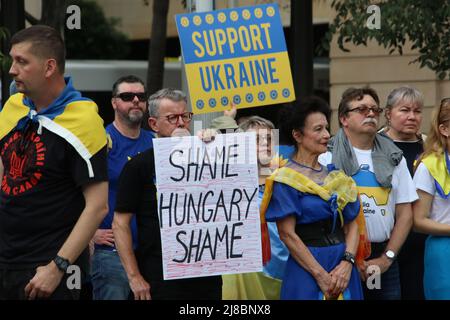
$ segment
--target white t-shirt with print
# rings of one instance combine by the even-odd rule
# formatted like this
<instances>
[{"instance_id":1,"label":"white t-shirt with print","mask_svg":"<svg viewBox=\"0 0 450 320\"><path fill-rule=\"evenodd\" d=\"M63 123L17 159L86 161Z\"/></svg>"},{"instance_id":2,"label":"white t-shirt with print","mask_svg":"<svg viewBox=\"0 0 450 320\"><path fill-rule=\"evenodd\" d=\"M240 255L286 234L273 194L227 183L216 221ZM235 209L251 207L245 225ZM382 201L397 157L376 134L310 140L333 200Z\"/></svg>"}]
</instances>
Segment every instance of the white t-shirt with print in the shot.
<instances>
[{"instance_id":1,"label":"white t-shirt with print","mask_svg":"<svg viewBox=\"0 0 450 320\"><path fill-rule=\"evenodd\" d=\"M403 158L398 166L393 170L392 184L392 188L383 188L377 181L374 173L371 150L363 150L353 147L360 169L352 178L355 180L361 197L369 241L374 242L383 242L389 239L395 222L395 209L397 204L406 203L411 203L418 199L414 184L407 167L406 160ZM332 163L332 154L328 152L319 156L319 162L324 165Z\"/></svg>"},{"instance_id":2,"label":"white t-shirt with print","mask_svg":"<svg viewBox=\"0 0 450 320\"><path fill-rule=\"evenodd\" d=\"M430 219L439 223L450 225L450 199L444 199L437 193L434 179L427 168L423 163L420 163L414 175L414 179L413 180L417 190L421 190L433 196L433 199L430 211L429 219Z\"/></svg>"}]
</instances>

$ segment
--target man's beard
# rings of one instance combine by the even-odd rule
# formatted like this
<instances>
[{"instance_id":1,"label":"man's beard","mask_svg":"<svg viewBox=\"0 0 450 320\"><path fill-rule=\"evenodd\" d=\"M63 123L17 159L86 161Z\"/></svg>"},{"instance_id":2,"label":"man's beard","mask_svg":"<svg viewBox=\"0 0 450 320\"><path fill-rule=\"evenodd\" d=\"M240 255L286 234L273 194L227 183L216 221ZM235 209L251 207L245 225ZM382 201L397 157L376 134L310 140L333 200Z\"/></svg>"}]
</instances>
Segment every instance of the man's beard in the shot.
<instances>
[{"instance_id":1,"label":"man's beard","mask_svg":"<svg viewBox=\"0 0 450 320\"><path fill-rule=\"evenodd\" d=\"M132 111L134 112L124 113L126 114L122 113L119 114L122 119L128 124L132 126L135 126L140 125L144 115L144 112L140 110L138 111L140 112Z\"/></svg>"}]
</instances>

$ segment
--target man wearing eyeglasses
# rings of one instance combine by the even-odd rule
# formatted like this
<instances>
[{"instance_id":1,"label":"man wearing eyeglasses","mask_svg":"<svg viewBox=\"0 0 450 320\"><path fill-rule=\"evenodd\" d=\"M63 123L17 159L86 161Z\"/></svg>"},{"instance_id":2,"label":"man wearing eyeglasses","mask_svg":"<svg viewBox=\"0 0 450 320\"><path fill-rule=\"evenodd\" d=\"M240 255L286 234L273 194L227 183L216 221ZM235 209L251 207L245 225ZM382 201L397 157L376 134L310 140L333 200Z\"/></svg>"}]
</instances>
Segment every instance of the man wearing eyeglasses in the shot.
<instances>
[{"instance_id":1,"label":"man wearing eyeglasses","mask_svg":"<svg viewBox=\"0 0 450 320\"><path fill-rule=\"evenodd\" d=\"M222 281L220 276L216 276L163 281L161 240L157 212L157 205L155 179L155 167L153 149L149 149L135 157L126 164L120 176L113 225L114 236L117 248L128 277L130 287L136 300L163 299L171 299L196 300L203 299L220 300L222 296ZM193 114L187 110L187 102L186 95L179 90L167 89L162 89L151 96L148 101L149 107L149 125L156 134L158 138L189 135L189 125ZM137 222L138 244L135 255L132 246L130 227L132 212L136 212Z\"/></svg>"},{"instance_id":2,"label":"man wearing eyeglasses","mask_svg":"<svg viewBox=\"0 0 450 320\"><path fill-rule=\"evenodd\" d=\"M189 127L193 114L187 110L187 104L185 100L185 96L181 91L169 89L162 89L149 98L149 127L156 133L158 137L165 137L190 135Z\"/></svg>"},{"instance_id":3,"label":"man wearing eyeglasses","mask_svg":"<svg viewBox=\"0 0 450 320\"><path fill-rule=\"evenodd\" d=\"M365 282L363 286L365 299L372 300L397 300L401 298L399 269L396 258L407 236L412 225L412 212L411 203L418 199L406 162L401 151L389 139L377 134L380 115L383 110L379 106L379 98L374 89L367 88L350 88L343 93L338 111L339 120L341 128L329 144L329 152L320 156L320 161L324 164L333 163L356 181L361 198L366 225L368 238L371 243L371 255L359 266L361 278Z\"/></svg>"},{"instance_id":4,"label":"man wearing eyeglasses","mask_svg":"<svg viewBox=\"0 0 450 320\"><path fill-rule=\"evenodd\" d=\"M144 82L136 76L130 75L119 78L113 85L111 103L114 110L114 121L106 127L108 138L108 175L109 181L108 198L109 212L94 235L94 253L92 258L91 275L91 280L93 288L93 300L124 300L128 299L130 292L127 276L116 249L114 236L112 228L118 180L122 170L127 161L139 153L152 147L152 133L141 128L141 124L147 105L147 95ZM135 215L130 223L134 249L137 243L136 222Z\"/></svg>"}]
</instances>

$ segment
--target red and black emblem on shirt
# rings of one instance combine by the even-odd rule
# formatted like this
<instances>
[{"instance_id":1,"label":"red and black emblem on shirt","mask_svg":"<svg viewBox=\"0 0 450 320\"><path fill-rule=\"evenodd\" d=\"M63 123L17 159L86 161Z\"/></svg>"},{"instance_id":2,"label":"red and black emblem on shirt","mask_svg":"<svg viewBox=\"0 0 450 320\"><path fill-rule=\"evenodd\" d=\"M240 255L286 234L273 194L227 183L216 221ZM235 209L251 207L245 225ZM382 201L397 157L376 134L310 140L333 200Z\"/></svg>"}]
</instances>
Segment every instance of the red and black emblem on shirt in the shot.
<instances>
[{"instance_id":1,"label":"red and black emblem on shirt","mask_svg":"<svg viewBox=\"0 0 450 320\"><path fill-rule=\"evenodd\" d=\"M4 175L1 187L3 192L8 195L17 196L31 189L38 184L42 177L41 169L44 165L45 160L46 148L40 136L34 132L21 132L17 131L8 138L4 144L0 154L4 168Z\"/></svg>"}]
</instances>

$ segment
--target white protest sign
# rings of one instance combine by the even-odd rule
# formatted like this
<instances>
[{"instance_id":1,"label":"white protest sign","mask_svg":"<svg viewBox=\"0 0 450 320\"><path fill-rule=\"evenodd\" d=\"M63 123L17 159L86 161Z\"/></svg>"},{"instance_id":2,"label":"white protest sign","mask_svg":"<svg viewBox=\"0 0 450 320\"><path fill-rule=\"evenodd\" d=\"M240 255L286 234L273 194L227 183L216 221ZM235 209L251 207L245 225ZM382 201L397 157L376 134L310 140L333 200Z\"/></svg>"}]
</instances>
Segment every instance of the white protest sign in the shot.
<instances>
[{"instance_id":1,"label":"white protest sign","mask_svg":"<svg viewBox=\"0 0 450 320\"><path fill-rule=\"evenodd\" d=\"M247 133L217 135L213 142L205 143L196 137L159 138L154 140L156 172L156 181L158 193L158 213L161 235L164 279L188 278L215 275L261 271L262 265L260 217L258 203L258 176L255 132Z\"/></svg>"}]
</instances>

